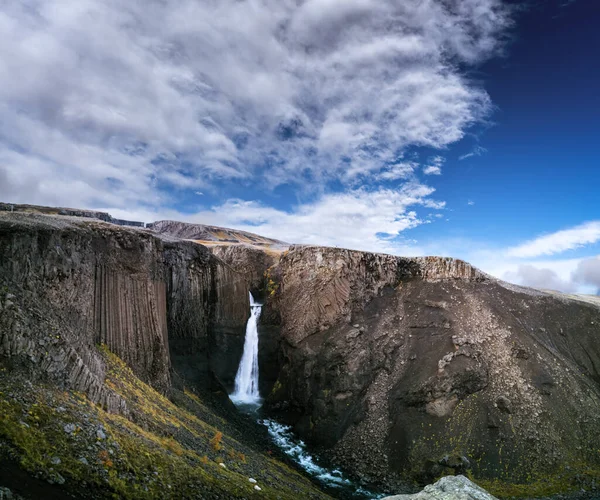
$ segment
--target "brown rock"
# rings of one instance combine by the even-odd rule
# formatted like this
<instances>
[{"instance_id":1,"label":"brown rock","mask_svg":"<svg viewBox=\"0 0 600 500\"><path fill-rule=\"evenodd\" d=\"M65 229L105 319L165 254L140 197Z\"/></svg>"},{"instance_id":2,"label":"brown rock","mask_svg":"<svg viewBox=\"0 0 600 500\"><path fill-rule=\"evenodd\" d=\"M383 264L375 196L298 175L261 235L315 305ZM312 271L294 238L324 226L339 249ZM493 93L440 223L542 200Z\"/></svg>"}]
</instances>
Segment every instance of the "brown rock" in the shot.
<instances>
[{"instance_id":1,"label":"brown rock","mask_svg":"<svg viewBox=\"0 0 600 500\"><path fill-rule=\"evenodd\" d=\"M593 447L600 430L596 409L600 403L600 329L600 309L596 305L502 283L458 260L437 258L406 258L328 248L294 246L272 271L278 280L278 292L266 305L280 314L283 360L277 390L268 400L276 408L286 402L289 409L275 414L295 424L302 437L322 447L342 465L360 477L374 477L370 463L379 463L378 476L389 485L401 486L406 476L425 481L438 473L442 457L460 455L477 476L518 482L542 472L548 474L573 458L596 467L600 460ZM364 332L357 336L355 325L364 326Z\"/></svg>"}]
</instances>

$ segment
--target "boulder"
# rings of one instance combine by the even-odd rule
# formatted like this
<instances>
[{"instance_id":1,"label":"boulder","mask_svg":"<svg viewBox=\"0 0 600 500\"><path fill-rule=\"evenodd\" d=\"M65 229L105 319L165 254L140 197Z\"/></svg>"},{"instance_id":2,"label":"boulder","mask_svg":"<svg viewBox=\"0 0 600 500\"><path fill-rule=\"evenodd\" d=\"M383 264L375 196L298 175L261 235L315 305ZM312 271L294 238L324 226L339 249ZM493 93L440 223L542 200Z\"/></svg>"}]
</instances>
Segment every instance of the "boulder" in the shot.
<instances>
[{"instance_id":1,"label":"boulder","mask_svg":"<svg viewBox=\"0 0 600 500\"><path fill-rule=\"evenodd\" d=\"M493 496L472 482L464 476L459 475L457 476L447 476L442 478L434 484L426 486L423 491L410 495L398 495L386 497L381 500L498 500Z\"/></svg>"}]
</instances>

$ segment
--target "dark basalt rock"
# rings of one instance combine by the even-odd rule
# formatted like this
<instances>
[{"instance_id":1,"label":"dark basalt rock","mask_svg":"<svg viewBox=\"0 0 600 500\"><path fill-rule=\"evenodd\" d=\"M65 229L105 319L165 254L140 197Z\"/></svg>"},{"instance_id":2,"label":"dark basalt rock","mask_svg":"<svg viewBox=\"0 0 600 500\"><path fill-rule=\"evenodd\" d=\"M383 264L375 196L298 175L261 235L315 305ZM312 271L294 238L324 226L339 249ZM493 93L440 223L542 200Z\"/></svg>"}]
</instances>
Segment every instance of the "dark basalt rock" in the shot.
<instances>
[{"instance_id":1,"label":"dark basalt rock","mask_svg":"<svg viewBox=\"0 0 600 500\"><path fill-rule=\"evenodd\" d=\"M435 258L404 258L327 248L293 247L272 271L277 280L277 291L267 306L281 316L282 369L267 401L274 415L293 424L298 433L342 466L362 478L400 488L407 478L427 483L442 473L459 473L469 469L477 478L495 478L507 482L526 482L545 477L568 463L583 469L600 465L597 447L600 430L600 376L600 306L501 283L459 260Z\"/></svg>"},{"instance_id":2,"label":"dark basalt rock","mask_svg":"<svg viewBox=\"0 0 600 500\"><path fill-rule=\"evenodd\" d=\"M245 279L215 257L202 245L162 237L145 230L128 229L109 224L81 219L18 213L0 213L0 354L10 358L13 364L25 360L33 376L50 378L63 386L87 393L91 399L114 411L126 412L126 405L104 385L105 367L94 346L103 343L127 363L138 377L163 392L168 392L171 385L171 370L175 369L188 386L214 388L213 353L218 349L220 337L232 333L243 336L248 310L248 285Z\"/></svg>"},{"instance_id":3,"label":"dark basalt rock","mask_svg":"<svg viewBox=\"0 0 600 500\"><path fill-rule=\"evenodd\" d=\"M229 245L216 244L209 247L212 253L238 273L246 278L249 284L250 290L257 301L264 303L274 293L276 285L271 275L271 270L279 260L283 251L272 248L264 248L247 244ZM259 385L261 394L268 394L271 390L278 377L282 362L280 356L281 351L280 318L278 313L267 305L263 309L258 327L259 335L259 366L260 370ZM243 352L244 335L228 335L220 337L219 349L214 353L215 369L221 379L230 390L233 388L235 375Z\"/></svg>"}]
</instances>

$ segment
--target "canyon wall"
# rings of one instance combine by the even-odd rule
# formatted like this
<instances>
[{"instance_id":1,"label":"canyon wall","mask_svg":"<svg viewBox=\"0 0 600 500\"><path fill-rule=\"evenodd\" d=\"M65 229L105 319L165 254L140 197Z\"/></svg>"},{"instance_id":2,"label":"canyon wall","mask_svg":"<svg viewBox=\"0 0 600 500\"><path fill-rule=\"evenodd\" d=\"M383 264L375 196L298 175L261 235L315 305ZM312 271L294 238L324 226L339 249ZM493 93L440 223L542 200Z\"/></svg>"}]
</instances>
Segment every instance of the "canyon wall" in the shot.
<instances>
[{"instance_id":1,"label":"canyon wall","mask_svg":"<svg viewBox=\"0 0 600 500\"><path fill-rule=\"evenodd\" d=\"M144 229L126 228L88 219L35 214L0 213L0 353L17 373L23 372L34 381L50 381L62 388L79 390L112 412L128 413L127 403L105 383L107 367L97 345L104 344L126 362L138 377L163 393L183 386L222 392L231 385L240 359L249 307L248 290L253 289L265 302L259 330L261 392L267 395L267 411L293 425L300 435L354 475L393 490L403 488L406 481L428 482L441 474L470 472L479 480L498 480L504 483L542 483L552 476L571 488L575 477L592 477L600 468L600 306L500 282L459 260L443 258L408 258L330 248L295 246L281 252L244 245L212 245L214 254L202 245Z\"/></svg>"},{"instance_id":2,"label":"canyon wall","mask_svg":"<svg viewBox=\"0 0 600 500\"><path fill-rule=\"evenodd\" d=\"M283 252L267 248L262 248L244 244L216 244L209 247L213 254L247 279L252 293L256 300L263 304L268 298L270 293L274 291L274 282L270 275L270 269L277 264ZM273 309L265 308L261 317L258 327L259 335L259 362L260 370L259 385L261 394L268 394L277 379L281 365L280 360L280 343L281 337L279 319L277 315L273 317ZM242 356L244 337L228 335L220 336L219 351L214 354L220 368L215 370L226 385L232 389L239 360Z\"/></svg>"},{"instance_id":3,"label":"canyon wall","mask_svg":"<svg viewBox=\"0 0 600 500\"><path fill-rule=\"evenodd\" d=\"M87 393L91 398L112 410L125 412L124 404L104 386L105 368L95 346L103 342L130 366L138 377L165 393L170 387L172 365L185 381L200 384L210 380L210 355L214 337L224 331L243 331L248 312L247 284L244 278L213 256L206 248L191 242L184 242L157 235L145 230L132 229L75 218L16 213L0 213L0 325L0 354L10 357L13 363L31 371L33 376L50 378L58 384Z\"/></svg>"},{"instance_id":4,"label":"canyon wall","mask_svg":"<svg viewBox=\"0 0 600 500\"><path fill-rule=\"evenodd\" d=\"M444 473L472 472L477 479L497 479L507 483L529 483L548 480L549 475L565 478L599 467L600 459L597 448L600 431L600 307L498 282L462 261L440 258L406 258L327 248L295 246L284 254L272 273L277 289L266 308L281 319L282 371L267 400L271 413L293 424L296 431L340 465L364 479L400 489L406 480L426 482Z\"/></svg>"}]
</instances>

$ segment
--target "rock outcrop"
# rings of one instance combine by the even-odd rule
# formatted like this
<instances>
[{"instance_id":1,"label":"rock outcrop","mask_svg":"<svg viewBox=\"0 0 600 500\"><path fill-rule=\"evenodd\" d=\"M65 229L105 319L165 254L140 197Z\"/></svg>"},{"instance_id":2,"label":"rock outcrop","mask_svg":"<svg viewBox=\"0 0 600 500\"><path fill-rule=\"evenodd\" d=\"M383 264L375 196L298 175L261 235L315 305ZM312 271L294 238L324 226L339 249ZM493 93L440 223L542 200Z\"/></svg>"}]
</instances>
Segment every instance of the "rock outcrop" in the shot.
<instances>
[{"instance_id":1,"label":"rock outcrop","mask_svg":"<svg viewBox=\"0 0 600 500\"><path fill-rule=\"evenodd\" d=\"M383 498L382 500L497 500L497 499L462 475L456 476L445 476L435 483L431 485L426 486L423 491L412 495L397 495Z\"/></svg>"},{"instance_id":2,"label":"rock outcrop","mask_svg":"<svg viewBox=\"0 0 600 500\"><path fill-rule=\"evenodd\" d=\"M216 256L246 278L250 285L251 290L259 297L264 297L268 292L268 269L275 265L279 260L281 252L274 251L247 245L213 245L209 247L212 252Z\"/></svg>"},{"instance_id":3,"label":"rock outcrop","mask_svg":"<svg viewBox=\"0 0 600 500\"><path fill-rule=\"evenodd\" d=\"M405 258L328 248L292 247L272 272L278 289L265 308L281 318L282 370L268 400L272 413L293 423L298 433L357 476L399 489L407 478L426 484L443 473L459 473L469 469L479 479L497 479L506 483L533 483L546 480L548 475L564 478L599 466L598 441L600 429L600 307L504 284L457 260L437 258Z\"/></svg>"},{"instance_id":4,"label":"rock outcrop","mask_svg":"<svg viewBox=\"0 0 600 500\"><path fill-rule=\"evenodd\" d=\"M146 230L128 229L104 223L75 218L0 212L0 355L8 356L16 363L23 359L35 374L49 377L67 387L87 393L91 399L115 411L125 412L124 404L104 386L105 368L95 348L95 344L105 344L131 367L139 378L163 392L169 391L172 364L188 382L201 384L209 380L210 356L214 338L224 331L237 330L242 336L248 312L247 284L244 278L217 259L205 248L199 245L158 236Z\"/></svg>"}]
</instances>

